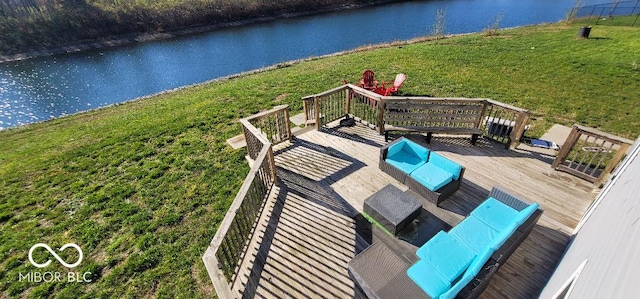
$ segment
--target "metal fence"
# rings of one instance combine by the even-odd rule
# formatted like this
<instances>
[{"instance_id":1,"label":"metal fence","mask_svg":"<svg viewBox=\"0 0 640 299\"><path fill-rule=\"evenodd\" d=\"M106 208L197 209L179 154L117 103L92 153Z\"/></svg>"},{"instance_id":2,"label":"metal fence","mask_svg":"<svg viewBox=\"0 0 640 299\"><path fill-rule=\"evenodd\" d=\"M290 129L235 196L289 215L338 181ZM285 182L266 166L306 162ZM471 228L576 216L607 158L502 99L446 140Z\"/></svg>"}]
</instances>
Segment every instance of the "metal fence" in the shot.
<instances>
[{"instance_id":1,"label":"metal fence","mask_svg":"<svg viewBox=\"0 0 640 299\"><path fill-rule=\"evenodd\" d=\"M592 20L597 25L607 25L632 26L640 26L640 0L636 0L634 1L618 1L610 3L591 5L578 8L574 15L576 19Z\"/></svg>"}]
</instances>

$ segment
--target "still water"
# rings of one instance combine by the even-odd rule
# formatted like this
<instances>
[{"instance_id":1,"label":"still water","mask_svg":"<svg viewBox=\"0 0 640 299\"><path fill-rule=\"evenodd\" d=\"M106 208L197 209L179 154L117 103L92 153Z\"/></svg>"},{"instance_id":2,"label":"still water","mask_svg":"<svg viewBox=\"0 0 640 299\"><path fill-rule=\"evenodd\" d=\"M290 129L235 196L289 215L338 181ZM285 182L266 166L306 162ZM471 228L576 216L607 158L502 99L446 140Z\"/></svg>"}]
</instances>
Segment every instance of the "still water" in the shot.
<instances>
[{"instance_id":1,"label":"still water","mask_svg":"<svg viewBox=\"0 0 640 299\"><path fill-rule=\"evenodd\" d=\"M407 2L314 16L282 20L221 30L204 34L102 50L60 55L0 64L0 130L125 101L178 87L197 83L287 61L337 52L365 45L409 39L430 34L438 8L446 10L446 33L476 32L488 27L496 17L502 15L500 28L560 21L573 4L572 0L437 0Z\"/></svg>"}]
</instances>

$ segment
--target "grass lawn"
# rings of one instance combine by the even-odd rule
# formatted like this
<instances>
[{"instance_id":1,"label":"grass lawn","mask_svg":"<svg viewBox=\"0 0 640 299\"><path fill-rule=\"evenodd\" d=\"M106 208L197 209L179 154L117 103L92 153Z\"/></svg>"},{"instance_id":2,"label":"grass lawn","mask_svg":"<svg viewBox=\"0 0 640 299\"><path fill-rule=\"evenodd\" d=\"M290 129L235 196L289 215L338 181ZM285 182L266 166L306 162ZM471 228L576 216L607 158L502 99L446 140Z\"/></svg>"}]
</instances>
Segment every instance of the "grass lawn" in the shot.
<instances>
[{"instance_id":1,"label":"grass lawn","mask_svg":"<svg viewBox=\"0 0 640 299\"><path fill-rule=\"evenodd\" d=\"M470 35L436 41L403 45L308 61L266 72L205 85L64 118L0 132L0 297L112 298L155 297L206 298L215 295L201 258L249 169L244 159L245 150L232 150L224 140L242 132L237 119L280 104L290 104L294 114L301 110L301 97L338 86L343 78L356 83L365 68L374 69L378 80L392 80L396 73L403 72L409 76L402 89L403 94L462 97L487 97L533 111L531 135L540 135L556 122L568 125L578 123L632 139L640 135L640 41L638 28L603 26L593 27L590 40L575 38L580 24L570 25L547 25L500 31L497 36ZM92 272L87 283L18 281L21 274L38 271L28 260L29 249L36 243L46 243L56 250L66 243L76 243L83 249L84 260L73 272ZM36 262L53 261L46 271L68 273L51 255L41 248L33 255ZM69 263L78 259L73 250L67 249L59 255Z\"/></svg>"}]
</instances>

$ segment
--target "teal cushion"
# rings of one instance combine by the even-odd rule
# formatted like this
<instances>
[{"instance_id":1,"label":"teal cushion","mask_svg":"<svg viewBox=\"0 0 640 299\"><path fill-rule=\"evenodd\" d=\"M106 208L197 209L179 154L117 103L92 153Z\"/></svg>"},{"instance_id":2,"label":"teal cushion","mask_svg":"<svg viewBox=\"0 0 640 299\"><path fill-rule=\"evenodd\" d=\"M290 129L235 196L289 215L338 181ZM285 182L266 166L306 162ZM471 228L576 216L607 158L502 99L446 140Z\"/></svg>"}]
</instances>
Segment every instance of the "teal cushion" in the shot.
<instances>
[{"instance_id":1,"label":"teal cushion","mask_svg":"<svg viewBox=\"0 0 640 299\"><path fill-rule=\"evenodd\" d=\"M390 156L387 156L386 162L390 164L404 172L404 173L409 174L419 167L426 163L418 157L414 155L410 154L405 151L400 151Z\"/></svg>"},{"instance_id":2,"label":"teal cushion","mask_svg":"<svg viewBox=\"0 0 640 299\"><path fill-rule=\"evenodd\" d=\"M406 139L404 139L403 151L405 151L418 157L422 160L426 162L427 162L430 151L426 148L410 140Z\"/></svg>"},{"instance_id":3,"label":"teal cushion","mask_svg":"<svg viewBox=\"0 0 640 299\"><path fill-rule=\"evenodd\" d=\"M474 276L472 275L468 275L465 273L462 278L458 281L440 296L439 299L454 299L457 295L467 284L473 280Z\"/></svg>"},{"instance_id":4,"label":"teal cushion","mask_svg":"<svg viewBox=\"0 0 640 299\"><path fill-rule=\"evenodd\" d=\"M402 151L403 147L406 142L406 139L403 139L389 146L387 153L387 157L390 156L391 156L401 151Z\"/></svg>"},{"instance_id":5,"label":"teal cushion","mask_svg":"<svg viewBox=\"0 0 640 299\"><path fill-rule=\"evenodd\" d=\"M492 228L498 231L501 231L512 223L518 213L518 211L514 209L494 198L490 197L481 204L475 209L473 210L471 214L488 225Z\"/></svg>"},{"instance_id":6,"label":"teal cushion","mask_svg":"<svg viewBox=\"0 0 640 299\"><path fill-rule=\"evenodd\" d=\"M465 273L465 275L469 275L476 276L482 268L485 263L490 259L495 250L489 247L488 247L479 254L476 257L469 266Z\"/></svg>"},{"instance_id":7,"label":"teal cushion","mask_svg":"<svg viewBox=\"0 0 640 299\"><path fill-rule=\"evenodd\" d=\"M499 232L490 227L472 215L470 215L454 227L448 232L451 236L457 239L469 247L474 253L478 254L485 250L498 235Z\"/></svg>"},{"instance_id":8,"label":"teal cushion","mask_svg":"<svg viewBox=\"0 0 640 299\"><path fill-rule=\"evenodd\" d=\"M470 283L479 272L483 266L489 259L494 252L489 248L487 248L477 256L469 266L459 281L458 281L440 296L440 299L451 299L455 298L458 293L469 283Z\"/></svg>"},{"instance_id":9,"label":"teal cushion","mask_svg":"<svg viewBox=\"0 0 640 299\"><path fill-rule=\"evenodd\" d=\"M407 269L407 275L426 293L432 298L436 298L451 287L451 283L429 264L421 260L419 261ZM385 273L380 273L380 275L385 275Z\"/></svg>"},{"instance_id":10,"label":"teal cushion","mask_svg":"<svg viewBox=\"0 0 640 299\"><path fill-rule=\"evenodd\" d=\"M519 225L523 224L539 207L539 203L533 203L518 213L514 220Z\"/></svg>"},{"instance_id":11,"label":"teal cushion","mask_svg":"<svg viewBox=\"0 0 640 299\"><path fill-rule=\"evenodd\" d=\"M422 260L428 263L450 281L453 281L460 276L476 256L468 247L449 235L445 231L440 231L425 244L416 251L416 255Z\"/></svg>"},{"instance_id":12,"label":"teal cushion","mask_svg":"<svg viewBox=\"0 0 640 299\"><path fill-rule=\"evenodd\" d=\"M514 234L521 224L525 222L533 213L540 206L536 203L529 206L521 211L517 213L513 220L506 228L502 229L498 235L494 240L490 246L494 250L499 249L508 239L510 237Z\"/></svg>"},{"instance_id":13,"label":"teal cushion","mask_svg":"<svg viewBox=\"0 0 640 299\"><path fill-rule=\"evenodd\" d=\"M409 174L413 178L418 182L432 191L436 191L445 185L453 180L452 174L430 162L425 163L427 164L422 165Z\"/></svg>"},{"instance_id":14,"label":"teal cushion","mask_svg":"<svg viewBox=\"0 0 640 299\"><path fill-rule=\"evenodd\" d=\"M512 236L519 226L519 224L515 221L511 223L507 227L500 231L496 238L491 242L490 246L494 251L500 248L508 239L508 238Z\"/></svg>"},{"instance_id":15,"label":"teal cushion","mask_svg":"<svg viewBox=\"0 0 640 299\"><path fill-rule=\"evenodd\" d=\"M438 154L434 152L429 155L429 159L428 162L433 163L439 167L447 171L452 174L454 180L458 180L461 172L462 166Z\"/></svg>"}]
</instances>

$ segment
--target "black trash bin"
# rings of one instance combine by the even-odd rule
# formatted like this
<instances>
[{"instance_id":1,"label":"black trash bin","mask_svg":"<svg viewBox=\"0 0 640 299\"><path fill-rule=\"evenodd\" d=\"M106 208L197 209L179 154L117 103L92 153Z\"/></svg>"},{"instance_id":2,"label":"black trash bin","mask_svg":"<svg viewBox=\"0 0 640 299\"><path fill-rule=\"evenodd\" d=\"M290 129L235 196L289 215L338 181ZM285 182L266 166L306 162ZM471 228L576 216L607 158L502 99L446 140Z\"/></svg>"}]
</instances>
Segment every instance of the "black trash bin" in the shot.
<instances>
[{"instance_id":1,"label":"black trash bin","mask_svg":"<svg viewBox=\"0 0 640 299\"><path fill-rule=\"evenodd\" d=\"M590 26L588 27L581 27L578 32L578 37L583 38L588 38L592 27Z\"/></svg>"}]
</instances>

